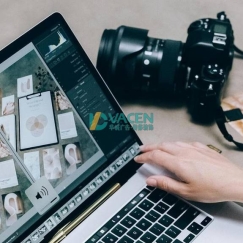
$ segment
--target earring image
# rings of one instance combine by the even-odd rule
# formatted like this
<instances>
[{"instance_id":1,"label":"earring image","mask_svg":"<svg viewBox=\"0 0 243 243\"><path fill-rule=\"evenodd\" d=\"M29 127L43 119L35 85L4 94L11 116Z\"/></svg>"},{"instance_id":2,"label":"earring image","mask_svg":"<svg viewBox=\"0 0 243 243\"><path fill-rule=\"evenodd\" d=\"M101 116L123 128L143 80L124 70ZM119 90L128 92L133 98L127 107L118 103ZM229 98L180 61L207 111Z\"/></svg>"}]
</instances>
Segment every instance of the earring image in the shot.
<instances>
[{"instance_id":1,"label":"earring image","mask_svg":"<svg viewBox=\"0 0 243 243\"><path fill-rule=\"evenodd\" d=\"M6 195L4 199L4 207L6 211L10 216L7 218L6 222L6 226L10 226L14 224L17 220L18 219L17 215L22 214L23 214L24 211L22 201L20 197L15 193L10 193Z\"/></svg>"},{"instance_id":2,"label":"earring image","mask_svg":"<svg viewBox=\"0 0 243 243\"><path fill-rule=\"evenodd\" d=\"M77 164L81 163L82 161L80 149L74 144L67 144L64 150L64 156L68 164L68 167L66 171L68 175L72 174L77 168Z\"/></svg>"}]
</instances>

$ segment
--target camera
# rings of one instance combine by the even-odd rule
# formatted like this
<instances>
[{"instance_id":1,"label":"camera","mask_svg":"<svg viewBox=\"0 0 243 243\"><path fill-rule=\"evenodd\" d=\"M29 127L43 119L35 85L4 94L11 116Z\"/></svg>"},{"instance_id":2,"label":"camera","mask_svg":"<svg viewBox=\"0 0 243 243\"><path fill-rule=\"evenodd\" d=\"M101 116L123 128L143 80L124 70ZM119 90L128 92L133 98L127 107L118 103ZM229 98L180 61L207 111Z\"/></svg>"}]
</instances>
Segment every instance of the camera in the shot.
<instances>
[{"instance_id":1,"label":"camera","mask_svg":"<svg viewBox=\"0 0 243 243\"><path fill-rule=\"evenodd\" d=\"M187 102L189 111L194 120L204 121L213 120L215 109L219 106L224 86L232 66L234 54L234 41L233 30L230 21L224 12L220 12L215 19L209 18L201 19L191 23L187 31L188 35L185 43L176 40L162 39L148 37L148 30L124 26L120 26L117 30L104 30L100 44L97 62L97 68L108 85L115 94L123 95L139 93L143 95L147 93L161 97L168 97L173 99L180 96L184 97Z\"/></svg>"}]
</instances>

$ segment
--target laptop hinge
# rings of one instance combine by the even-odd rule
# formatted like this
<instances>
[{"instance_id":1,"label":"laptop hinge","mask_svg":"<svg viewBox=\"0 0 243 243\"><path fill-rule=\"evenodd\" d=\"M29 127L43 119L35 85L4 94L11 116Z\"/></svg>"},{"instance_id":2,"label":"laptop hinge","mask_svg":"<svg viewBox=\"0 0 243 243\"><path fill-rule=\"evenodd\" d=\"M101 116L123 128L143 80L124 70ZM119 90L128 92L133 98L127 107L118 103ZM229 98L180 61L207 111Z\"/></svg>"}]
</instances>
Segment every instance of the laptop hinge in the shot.
<instances>
[{"instance_id":1,"label":"laptop hinge","mask_svg":"<svg viewBox=\"0 0 243 243\"><path fill-rule=\"evenodd\" d=\"M105 193L96 201L80 215L77 218L70 222L59 230L49 242L50 243L58 243L62 240L72 231L83 221L91 214L102 204L118 190L122 186L118 183L117 183L112 187Z\"/></svg>"}]
</instances>

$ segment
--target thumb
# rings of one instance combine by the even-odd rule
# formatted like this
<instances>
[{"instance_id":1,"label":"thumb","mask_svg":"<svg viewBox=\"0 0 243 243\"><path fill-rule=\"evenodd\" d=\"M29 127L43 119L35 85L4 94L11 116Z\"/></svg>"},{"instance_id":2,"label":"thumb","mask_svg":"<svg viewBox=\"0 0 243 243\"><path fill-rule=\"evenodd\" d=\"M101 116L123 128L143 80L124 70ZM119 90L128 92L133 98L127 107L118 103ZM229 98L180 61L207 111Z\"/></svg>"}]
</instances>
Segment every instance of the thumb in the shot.
<instances>
[{"instance_id":1,"label":"thumb","mask_svg":"<svg viewBox=\"0 0 243 243\"><path fill-rule=\"evenodd\" d=\"M170 193L179 194L183 194L186 188L186 184L182 182L176 180L169 177L163 176L157 175L159 176L152 176L147 179L146 182L149 186L156 187L163 190L168 192Z\"/></svg>"}]
</instances>

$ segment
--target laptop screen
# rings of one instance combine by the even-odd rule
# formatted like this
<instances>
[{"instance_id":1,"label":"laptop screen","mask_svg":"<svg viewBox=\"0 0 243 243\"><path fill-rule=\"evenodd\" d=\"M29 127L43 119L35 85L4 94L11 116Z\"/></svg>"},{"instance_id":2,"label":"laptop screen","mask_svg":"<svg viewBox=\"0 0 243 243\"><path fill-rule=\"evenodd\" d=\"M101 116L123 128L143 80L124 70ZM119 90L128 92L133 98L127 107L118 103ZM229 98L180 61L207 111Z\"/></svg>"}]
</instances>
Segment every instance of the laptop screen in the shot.
<instances>
[{"instance_id":1,"label":"laptop screen","mask_svg":"<svg viewBox=\"0 0 243 243\"><path fill-rule=\"evenodd\" d=\"M33 224L40 222L39 226L22 242L38 242L52 230L76 208L80 205L137 154L139 140L107 89L85 54L75 40L69 28L61 23L55 23L23 46L0 64L0 124L1 128L0 139L0 234L1 242L19 242L17 238L27 230ZM40 191L36 191L35 202L27 195L26 190L40 180L46 180L58 195L53 202L39 210L42 198L48 194L48 190L43 186ZM65 201L61 207L55 207L56 203L67 197L74 189L76 194ZM76 189L88 178L92 178L89 182ZM48 213L50 208L55 209L53 215Z\"/></svg>"}]
</instances>

